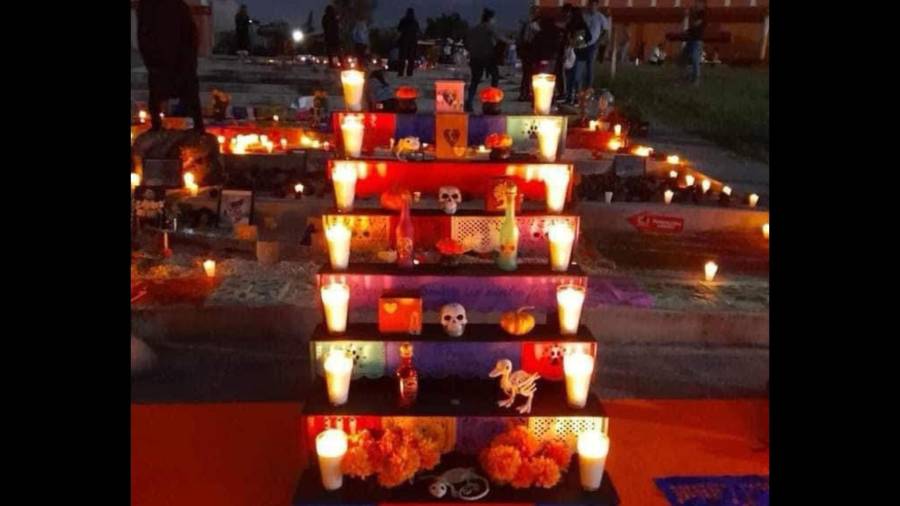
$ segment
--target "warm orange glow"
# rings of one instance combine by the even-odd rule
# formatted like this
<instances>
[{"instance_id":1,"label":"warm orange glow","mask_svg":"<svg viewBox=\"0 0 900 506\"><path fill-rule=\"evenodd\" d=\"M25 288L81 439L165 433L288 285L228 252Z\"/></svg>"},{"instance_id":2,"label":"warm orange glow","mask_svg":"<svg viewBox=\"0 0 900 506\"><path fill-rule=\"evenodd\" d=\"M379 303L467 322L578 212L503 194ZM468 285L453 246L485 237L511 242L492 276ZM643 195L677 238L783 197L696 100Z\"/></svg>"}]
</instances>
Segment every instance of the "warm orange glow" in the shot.
<instances>
[{"instance_id":1,"label":"warm orange glow","mask_svg":"<svg viewBox=\"0 0 900 506\"><path fill-rule=\"evenodd\" d=\"M140 123L143 124L147 121L148 117L148 113L144 110L140 110L138 115Z\"/></svg>"},{"instance_id":2,"label":"warm orange glow","mask_svg":"<svg viewBox=\"0 0 900 506\"><path fill-rule=\"evenodd\" d=\"M215 277L216 269L216 261L209 259L203 262L203 268L207 277Z\"/></svg>"},{"instance_id":3,"label":"warm orange glow","mask_svg":"<svg viewBox=\"0 0 900 506\"><path fill-rule=\"evenodd\" d=\"M764 237L768 240L769 238L769 223L764 223L766 224L762 225L762 232Z\"/></svg>"},{"instance_id":4,"label":"warm orange glow","mask_svg":"<svg viewBox=\"0 0 900 506\"><path fill-rule=\"evenodd\" d=\"M277 115L273 115L273 120L274 122L278 122L279 120L279 116Z\"/></svg>"},{"instance_id":5,"label":"warm orange glow","mask_svg":"<svg viewBox=\"0 0 900 506\"><path fill-rule=\"evenodd\" d=\"M633 154L643 157L647 157L652 153L653 149L649 147L645 146L638 146L633 149Z\"/></svg>"},{"instance_id":6,"label":"warm orange glow","mask_svg":"<svg viewBox=\"0 0 900 506\"><path fill-rule=\"evenodd\" d=\"M728 186L727 185L722 187L722 193L728 196L730 196L732 192L732 189Z\"/></svg>"},{"instance_id":7,"label":"warm orange glow","mask_svg":"<svg viewBox=\"0 0 900 506\"><path fill-rule=\"evenodd\" d=\"M298 193L302 193L304 189L304 185L301 183L297 183L294 187L295 192Z\"/></svg>"},{"instance_id":8,"label":"warm orange glow","mask_svg":"<svg viewBox=\"0 0 900 506\"><path fill-rule=\"evenodd\" d=\"M609 150L614 151L616 151L620 149L623 145L622 140L617 137L613 137L615 138L610 139L607 146Z\"/></svg>"},{"instance_id":9,"label":"warm orange glow","mask_svg":"<svg viewBox=\"0 0 900 506\"><path fill-rule=\"evenodd\" d=\"M614 127L613 132L614 130L614 135L617 137L621 136L622 128L623 127L619 124L615 124Z\"/></svg>"},{"instance_id":10,"label":"warm orange glow","mask_svg":"<svg viewBox=\"0 0 900 506\"><path fill-rule=\"evenodd\" d=\"M690 187L694 185L695 181L695 179L693 175L689 174L685 176L685 181L687 186Z\"/></svg>"},{"instance_id":11,"label":"warm orange glow","mask_svg":"<svg viewBox=\"0 0 900 506\"><path fill-rule=\"evenodd\" d=\"M131 176L131 187L133 191L138 185L139 187L141 180L141 176L138 174L132 171Z\"/></svg>"},{"instance_id":12,"label":"warm orange glow","mask_svg":"<svg viewBox=\"0 0 900 506\"><path fill-rule=\"evenodd\" d=\"M753 193L749 195L749 203L750 207L755 207L757 204L759 200L759 196L757 194Z\"/></svg>"},{"instance_id":13,"label":"warm orange glow","mask_svg":"<svg viewBox=\"0 0 900 506\"><path fill-rule=\"evenodd\" d=\"M674 170L671 170L669 173L669 177L673 179L677 179L678 177L678 172Z\"/></svg>"},{"instance_id":14,"label":"warm orange glow","mask_svg":"<svg viewBox=\"0 0 900 506\"><path fill-rule=\"evenodd\" d=\"M701 187L704 193L708 192L711 186L711 182L707 179L704 179L701 183Z\"/></svg>"},{"instance_id":15,"label":"warm orange glow","mask_svg":"<svg viewBox=\"0 0 900 506\"><path fill-rule=\"evenodd\" d=\"M195 178L192 172L188 172L184 173L183 178L185 186L189 186L195 183Z\"/></svg>"},{"instance_id":16,"label":"warm orange glow","mask_svg":"<svg viewBox=\"0 0 900 506\"><path fill-rule=\"evenodd\" d=\"M667 163L674 165L678 165L680 163L680 159L678 155L668 155L666 161L667 159Z\"/></svg>"},{"instance_id":17,"label":"warm orange glow","mask_svg":"<svg viewBox=\"0 0 900 506\"><path fill-rule=\"evenodd\" d=\"M712 282L717 274L718 269L718 265L712 261L708 261L704 267L705 280L708 282Z\"/></svg>"}]
</instances>

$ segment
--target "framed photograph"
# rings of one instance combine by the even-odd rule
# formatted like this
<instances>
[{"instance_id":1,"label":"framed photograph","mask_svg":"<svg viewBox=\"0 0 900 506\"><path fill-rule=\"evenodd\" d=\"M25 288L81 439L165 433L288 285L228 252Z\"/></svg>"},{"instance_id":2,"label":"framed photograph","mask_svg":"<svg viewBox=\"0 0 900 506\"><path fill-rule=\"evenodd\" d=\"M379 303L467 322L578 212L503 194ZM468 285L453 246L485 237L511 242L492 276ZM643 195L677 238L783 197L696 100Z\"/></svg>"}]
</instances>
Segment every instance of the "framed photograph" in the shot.
<instances>
[{"instance_id":1,"label":"framed photograph","mask_svg":"<svg viewBox=\"0 0 900 506\"><path fill-rule=\"evenodd\" d=\"M139 226L143 227L145 226L162 228L165 224L165 204L166 190L164 187L152 186L137 186L134 191L133 204L134 214Z\"/></svg>"},{"instance_id":2,"label":"framed photograph","mask_svg":"<svg viewBox=\"0 0 900 506\"><path fill-rule=\"evenodd\" d=\"M251 225L254 208L254 193L250 190L233 190L223 189L220 193L217 215L219 228L233 228L237 225Z\"/></svg>"}]
</instances>

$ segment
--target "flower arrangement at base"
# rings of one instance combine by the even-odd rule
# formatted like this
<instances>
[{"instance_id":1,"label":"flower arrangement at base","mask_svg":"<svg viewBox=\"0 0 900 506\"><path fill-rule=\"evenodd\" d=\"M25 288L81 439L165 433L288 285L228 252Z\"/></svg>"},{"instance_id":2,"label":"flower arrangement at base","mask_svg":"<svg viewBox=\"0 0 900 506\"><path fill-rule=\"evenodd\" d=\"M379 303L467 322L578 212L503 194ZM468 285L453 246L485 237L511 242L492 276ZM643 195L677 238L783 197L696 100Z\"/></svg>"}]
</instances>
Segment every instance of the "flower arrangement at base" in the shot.
<instances>
[{"instance_id":1,"label":"flower arrangement at base","mask_svg":"<svg viewBox=\"0 0 900 506\"><path fill-rule=\"evenodd\" d=\"M413 114L417 112L416 100L418 95L418 91L415 87L409 86L401 86L396 89L395 96L398 102L397 113Z\"/></svg>"},{"instance_id":2,"label":"flower arrangement at base","mask_svg":"<svg viewBox=\"0 0 900 506\"><path fill-rule=\"evenodd\" d=\"M440 240L436 243L436 249L440 252L442 264L452 266L458 265L461 257L466 251L464 245L460 242L447 237Z\"/></svg>"},{"instance_id":3,"label":"flower arrangement at base","mask_svg":"<svg viewBox=\"0 0 900 506\"><path fill-rule=\"evenodd\" d=\"M508 484L514 488L527 488L531 487L552 488L559 483L562 473L567 471L572 458L572 453L566 444L558 441L539 442L524 425L516 425L495 437L487 448L482 451L479 458L482 467L490 479L497 484Z\"/></svg>"},{"instance_id":4,"label":"flower arrangement at base","mask_svg":"<svg viewBox=\"0 0 900 506\"><path fill-rule=\"evenodd\" d=\"M504 95L502 89L495 87L488 87L481 91L480 96L483 114L488 115L497 115L501 113L501 105Z\"/></svg>"},{"instance_id":5,"label":"flower arrangement at base","mask_svg":"<svg viewBox=\"0 0 900 506\"><path fill-rule=\"evenodd\" d=\"M417 472L431 470L439 464L441 454L439 443L430 437L427 431L397 426L385 429L377 438L371 431L367 430L348 436L348 449L341 463L343 474L363 479L375 475L379 484L386 488L392 488L412 480Z\"/></svg>"},{"instance_id":6,"label":"flower arrangement at base","mask_svg":"<svg viewBox=\"0 0 900 506\"><path fill-rule=\"evenodd\" d=\"M491 150L490 159L495 160L501 160L509 158L512 145L512 139L510 135L498 133L490 133L485 140L485 146Z\"/></svg>"}]
</instances>

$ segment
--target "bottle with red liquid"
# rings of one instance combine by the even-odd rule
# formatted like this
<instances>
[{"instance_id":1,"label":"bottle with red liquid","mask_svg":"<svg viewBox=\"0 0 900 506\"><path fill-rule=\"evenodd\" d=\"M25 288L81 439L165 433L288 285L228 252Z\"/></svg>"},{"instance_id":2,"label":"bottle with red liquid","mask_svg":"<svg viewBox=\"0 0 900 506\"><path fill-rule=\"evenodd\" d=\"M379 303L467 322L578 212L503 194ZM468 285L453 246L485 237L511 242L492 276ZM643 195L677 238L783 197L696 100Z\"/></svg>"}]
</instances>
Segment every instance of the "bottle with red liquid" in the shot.
<instances>
[{"instance_id":1,"label":"bottle with red liquid","mask_svg":"<svg viewBox=\"0 0 900 506\"><path fill-rule=\"evenodd\" d=\"M398 381L399 405L403 407L411 406L415 401L417 397L418 387L418 372L412 363L413 351L412 343L406 342L400 346L400 365L396 371L396 376Z\"/></svg>"},{"instance_id":2,"label":"bottle with red liquid","mask_svg":"<svg viewBox=\"0 0 900 506\"><path fill-rule=\"evenodd\" d=\"M410 214L410 200L405 198L402 205L400 218L395 230L396 239L397 261L398 266L402 268L412 268L414 264L414 240L413 242L414 230Z\"/></svg>"}]
</instances>

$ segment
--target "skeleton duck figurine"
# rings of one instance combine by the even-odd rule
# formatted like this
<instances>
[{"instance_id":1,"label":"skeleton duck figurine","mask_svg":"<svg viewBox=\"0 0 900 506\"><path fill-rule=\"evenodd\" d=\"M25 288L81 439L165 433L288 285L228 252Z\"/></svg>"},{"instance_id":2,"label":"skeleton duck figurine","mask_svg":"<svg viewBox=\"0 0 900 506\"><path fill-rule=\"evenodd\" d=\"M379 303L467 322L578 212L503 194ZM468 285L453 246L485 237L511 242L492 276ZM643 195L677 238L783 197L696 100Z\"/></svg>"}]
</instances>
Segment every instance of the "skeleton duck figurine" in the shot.
<instances>
[{"instance_id":1,"label":"skeleton duck figurine","mask_svg":"<svg viewBox=\"0 0 900 506\"><path fill-rule=\"evenodd\" d=\"M507 359L501 359L496 362L495 368L488 374L492 378L500 377L500 388L509 398L497 402L499 407L512 407L518 394L527 398L527 402L523 405L517 408L520 414L530 413L532 407L533 397L537 389L536 381L541 378L538 373L528 373L522 370L512 371L512 362Z\"/></svg>"}]
</instances>

